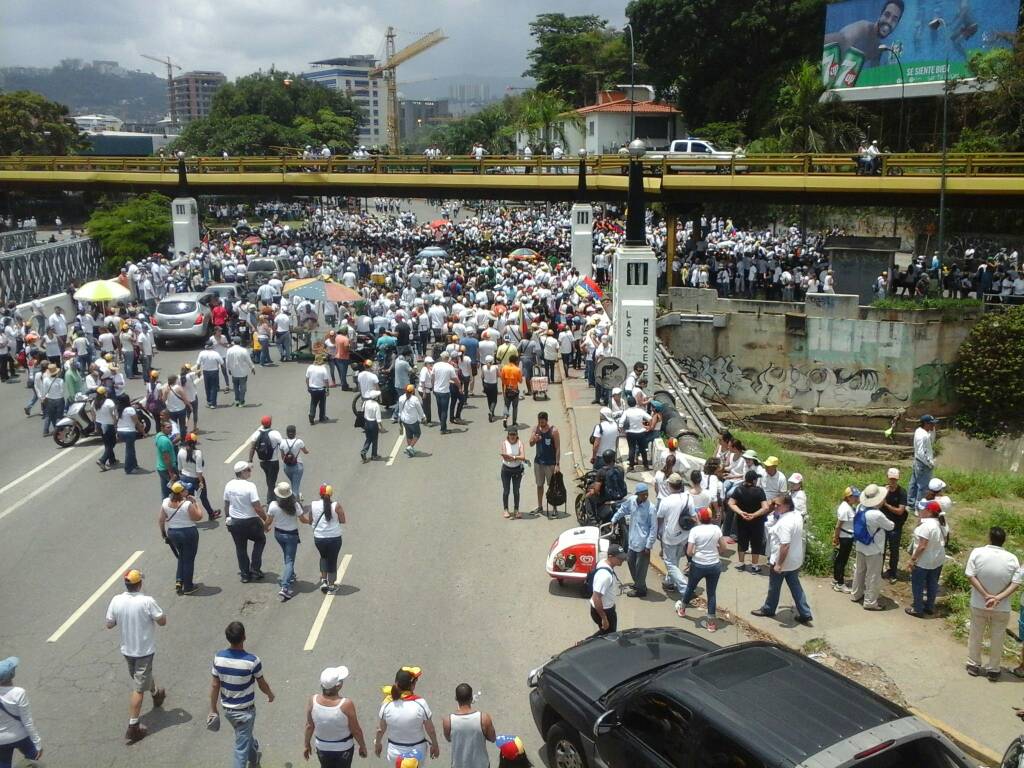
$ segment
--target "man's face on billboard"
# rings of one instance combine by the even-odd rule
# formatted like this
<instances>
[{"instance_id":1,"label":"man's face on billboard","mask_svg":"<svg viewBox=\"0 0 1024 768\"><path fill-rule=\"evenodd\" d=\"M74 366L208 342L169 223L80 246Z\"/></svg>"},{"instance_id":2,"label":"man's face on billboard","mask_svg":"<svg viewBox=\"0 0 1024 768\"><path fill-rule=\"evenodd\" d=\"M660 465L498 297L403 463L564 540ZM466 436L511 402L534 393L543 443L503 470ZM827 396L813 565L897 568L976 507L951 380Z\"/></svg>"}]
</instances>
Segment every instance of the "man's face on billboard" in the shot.
<instances>
[{"instance_id":1,"label":"man's face on billboard","mask_svg":"<svg viewBox=\"0 0 1024 768\"><path fill-rule=\"evenodd\" d=\"M900 22L902 15L902 11L899 5L893 3L889 3L884 7L880 16L876 24L879 38L884 38L888 37Z\"/></svg>"}]
</instances>

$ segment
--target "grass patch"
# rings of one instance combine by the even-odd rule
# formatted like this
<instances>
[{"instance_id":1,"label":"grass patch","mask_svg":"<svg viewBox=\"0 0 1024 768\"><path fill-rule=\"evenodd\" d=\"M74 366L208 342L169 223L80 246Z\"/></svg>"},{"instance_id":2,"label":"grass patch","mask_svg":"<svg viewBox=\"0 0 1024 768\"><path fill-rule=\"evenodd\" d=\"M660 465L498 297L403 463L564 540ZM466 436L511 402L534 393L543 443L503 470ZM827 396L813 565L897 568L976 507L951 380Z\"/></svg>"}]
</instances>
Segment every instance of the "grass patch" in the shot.
<instances>
[{"instance_id":1,"label":"grass patch","mask_svg":"<svg viewBox=\"0 0 1024 768\"><path fill-rule=\"evenodd\" d=\"M814 653L826 653L830 648L825 638L821 637L817 637L809 640L804 643L801 648L802 651L806 656Z\"/></svg>"},{"instance_id":2,"label":"grass patch","mask_svg":"<svg viewBox=\"0 0 1024 768\"><path fill-rule=\"evenodd\" d=\"M957 310L982 306L983 302L978 299L965 299L930 297L918 299L890 297L883 299L876 299L871 304L871 308L897 310Z\"/></svg>"}]
</instances>

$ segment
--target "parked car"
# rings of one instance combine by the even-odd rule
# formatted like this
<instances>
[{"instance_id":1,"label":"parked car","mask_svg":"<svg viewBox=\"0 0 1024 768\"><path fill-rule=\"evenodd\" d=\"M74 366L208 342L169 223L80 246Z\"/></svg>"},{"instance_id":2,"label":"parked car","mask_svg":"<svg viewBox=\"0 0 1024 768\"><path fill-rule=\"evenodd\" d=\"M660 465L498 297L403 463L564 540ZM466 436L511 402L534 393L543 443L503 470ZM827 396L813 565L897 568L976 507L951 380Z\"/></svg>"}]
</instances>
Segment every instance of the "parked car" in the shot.
<instances>
[{"instance_id":1,"label":"parked car","mask_svg":"<svg viewBox=\"0 0 1024 768\"><path fill-rule=\"evenodd\" d=\"M744 158L745 154L715 148L710 141L693 138L673 140L667 150L653 150L645 153L644 159L659 161L664 159L669 163L667 167L670 171L707 172L727 172L734 159ZM736 167L737 171L747 171L747 166Z\"/></svg>"},{"instance_id":2,"label":"parked car","mask_svg":"<svg viewBox=\"0 0 1024 768\"><path fill-rule=\"evenodd\" d=\"M248 264L246 270L246 284L253 288L257 287L268 281L277 272L281 279L286 281L288 273L296 268L294 263L290 259L263 257L251 260Z\"/></svg>"},{"instance_id":3,"label":"parked car","mask_svg":"<svg viewBox=\"0 0 1024 768\"><path fill-rule=\"evenodd\" d=\"M162 349L168 341L201 341L206 339L212 331L211 311L212 303L215 294L207 292L185 292L166 295L157 305L155 313L151 318L155 344Z\"/></svg>"},{"instance_id":4,"label":"parked car","mask_svg":"<svg viewBox=\"0 0 1024 768\"><path fill-rule=\"evenodd\" d=\"M593 638L563 652L529 674L530 702L535 723L545 740L549 768L781 768L966 768L973 765L946 737L899 706L801 654L771 643L753 642L721 648L691 632L668 627L633 629Z\"/></svg>"}]
</instances>

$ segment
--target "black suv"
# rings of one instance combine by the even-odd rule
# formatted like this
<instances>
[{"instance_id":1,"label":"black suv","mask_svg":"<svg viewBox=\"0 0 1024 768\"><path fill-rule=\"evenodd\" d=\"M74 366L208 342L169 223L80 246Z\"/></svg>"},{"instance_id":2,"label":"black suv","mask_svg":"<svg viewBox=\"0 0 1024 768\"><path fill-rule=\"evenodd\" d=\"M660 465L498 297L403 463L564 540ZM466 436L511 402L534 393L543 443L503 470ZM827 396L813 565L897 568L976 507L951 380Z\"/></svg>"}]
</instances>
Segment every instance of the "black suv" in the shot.
<instances>
[{"instance_id":1,"label":"black suv","mask_svg":"<svg viewBox=\"0 0 1024 768\"><path fill-rule=\"evenodd\" d=\"M594 638L563 652L529 674L531 708L536 725L546 741L549 768L848 768L967 768L973 765L947 738L897 705L801 654L771 643L755 642L721 648L692 633L672 628L638 628Z\"/></svg>"}]
</instances>

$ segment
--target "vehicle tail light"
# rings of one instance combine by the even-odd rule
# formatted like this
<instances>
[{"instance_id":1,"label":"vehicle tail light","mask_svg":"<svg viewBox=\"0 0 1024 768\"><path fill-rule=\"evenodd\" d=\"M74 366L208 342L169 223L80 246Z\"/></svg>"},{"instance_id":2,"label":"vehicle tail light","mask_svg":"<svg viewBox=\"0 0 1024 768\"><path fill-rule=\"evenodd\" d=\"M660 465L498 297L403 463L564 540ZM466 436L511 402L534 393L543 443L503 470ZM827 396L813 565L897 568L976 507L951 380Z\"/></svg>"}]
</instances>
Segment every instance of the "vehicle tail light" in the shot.
<instances>
[{"instance_id":1,"label":"vehicle tail light","mask_svg":"<svg viewBox=\"0 0 1024 768\"><path fill-rule=\"evenodd\" d=\"M891 747L896 742L893 740L888 740L868 749L861 751L854 756L854 760L860 760L877 754Z\"/></svg>"},{"instance_id":2,"label":"vehicle tail light","mask_svg":"<svg viewBox=\"0 0 1024 768\"><path fill-rule=\"evenodd\" d=\"M200 314L198 316L197 314L195 321L194 320L194 325L202 325L205 319L205 315Z\"/></svg>"},{"instance_id":3,"label":"vehicle tail light","mask_svg":"<svg viewBox=\"0 0 1024 768\"><path fill-rule=\"evenodd\" d=\"M152 326L156 326L158 325L158 321L156 317L155 316L151 316L150 318L150 322Z\"/></svg>"}]
</instances>

